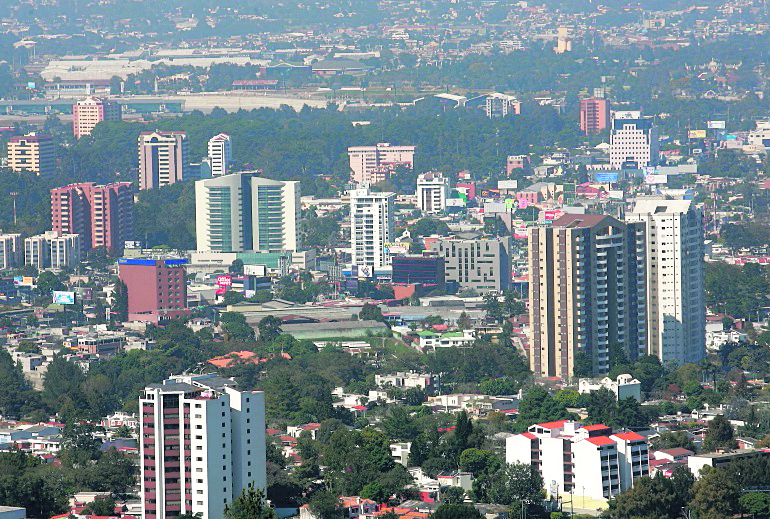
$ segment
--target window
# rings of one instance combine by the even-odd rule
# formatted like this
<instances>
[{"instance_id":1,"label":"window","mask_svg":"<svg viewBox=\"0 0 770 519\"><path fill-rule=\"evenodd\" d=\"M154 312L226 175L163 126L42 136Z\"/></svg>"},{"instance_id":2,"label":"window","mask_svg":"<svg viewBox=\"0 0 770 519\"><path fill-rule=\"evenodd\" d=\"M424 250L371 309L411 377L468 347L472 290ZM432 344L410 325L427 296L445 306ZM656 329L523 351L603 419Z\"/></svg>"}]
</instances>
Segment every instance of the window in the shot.
<instances>
[{"instance_id":1,"label":"window","mask_svg":"<svg viewBox=\"0 0 770 519\"><path fill-rule=\"evenodd\" d=\"M203 458L201 457L196 457L196 461L201 462L203 461Z\"/></svg>"},{"instance_id":2,"label":"window","mask_svg":"<svg viewBox=\"0 0 770 519\"><path fill-rule=\"evenodd\" d=\"M203 490L197 490L196 493L199 494L203 494Z\"/></svg>"}]
</instances>

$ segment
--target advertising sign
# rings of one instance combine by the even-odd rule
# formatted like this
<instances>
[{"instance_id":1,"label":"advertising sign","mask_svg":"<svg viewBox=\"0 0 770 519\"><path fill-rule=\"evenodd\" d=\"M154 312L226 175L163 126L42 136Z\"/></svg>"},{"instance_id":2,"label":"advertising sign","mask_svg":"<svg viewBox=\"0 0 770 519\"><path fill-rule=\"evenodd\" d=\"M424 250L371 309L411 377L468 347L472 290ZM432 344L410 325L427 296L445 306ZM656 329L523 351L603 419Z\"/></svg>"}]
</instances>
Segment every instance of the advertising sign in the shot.
<instances>
[{"instance_id":1,"label":"advertising sign","mask_svg":"<svg viewBox=\"0 0 770 519\"><path fill-rule=\"evenodd\" d=\"M667 175L659 175L646 175L644 180L645 184L667 184Z\"/></svg>"},{"instance_id":2,"label":"advertising sign","mask_svg":"<svg viewBox=\"0 0 770 519\"><path fill-rule=\"evenodd\" d=\"M78 298L83 301L91 301L93 298L92 294L93 292L92 288L88 287L76 287L75 292Z\"/></svg>"},{"instance_id":3,"label":"advertising sign","mask_svg":"<svg viewBox=\"0 0 770 519\"><path fill-rule=\"evenodd\" d=\"M595 173L595 181L602 183L614 183L618 182L618 175L617 171L612 173Z\"/></svg>"},{"instance_id":4,"label":"advertising sign","mask_svg":"<svg viewBox=\"0 0 770 519\"><path fill-rule=\"evenodd\" d=\"M544 220L548 221L552 221L557 219L563 215L564 213L561 211L544 211Z\"/></svg>"},{"instance_id":5,"label":"advertising sign","mask_svg":"<svg viewBox=\"0 0 770 519\"><path fill-rule=\"evenodd\" d=\"M691 130L689 131L688 132L688 138L691 139L702 139L706 138L706 130Z\"/></svg>"},{"instance_id":6,"label":"advertising sign","mask_svg":"<svg viewBox=\"0 0 770 519\"><path fill-rule=\"evenodd\" d=\"M726 128L726 124L725 121L708 121L706 126L710 129L720 129L724 130Z\"/></svg>"},{"instance_id":7,"label":"advertising sign","mask_svg":"<svg viewBox=\"0 0 770 519\"><path fill-rule=\"evenodd\" d=\"M75 300L75 292L53 291L53 304L60 304L65 305L70 304L74 304Z\"/></svg>"},{"instance_id":8,"label":"advertising sign","mask_svg":"<svg viewBox=\"0 0 770 519\"><path fill-rule=\"evenodd\" d=\"M391 254L395 255L400 254L408 254L410 249L410 243L406 242L399 242L395 243L384 243L384 254Z\"/></svg>"},{"instance_id":9,"label":"advertising sign","mask_svg":"<svg viewBox=\"0 0 770 519\"><path fill-rule=\"evenodd\" d=\"M228 275L219 275L216 280L219 287L228 287L232 286L232 276Z\"/></svg>"},{"instance_id":10,"label":"advertising sign","mask_svg":"<svg viewBox=\"0 0 770 519\"><path fill-rule=\"evenodd\" d=\"M244 274L251 276L261 276L263 277L267 275L267 269L265 265L244 265Z\"/></svg>"}]
</instances>

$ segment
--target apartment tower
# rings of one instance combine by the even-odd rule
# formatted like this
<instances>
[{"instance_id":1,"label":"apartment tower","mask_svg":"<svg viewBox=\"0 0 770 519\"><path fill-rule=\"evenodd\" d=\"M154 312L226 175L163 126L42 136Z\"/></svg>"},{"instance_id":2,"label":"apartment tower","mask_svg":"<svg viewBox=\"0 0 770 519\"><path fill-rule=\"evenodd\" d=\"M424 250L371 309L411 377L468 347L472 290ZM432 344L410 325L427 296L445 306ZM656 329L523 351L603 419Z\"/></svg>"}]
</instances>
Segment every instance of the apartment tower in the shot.
<instances>
[{"instance_id":1,"label":"apartment tower","mask_svg":"<svg viewBox=\"0 0 770 519\"><path fill-rule=\"evenodd\" d=\"M605 99L598 99L593 97L586 99L580 99L580 130L585 135L595 134L603 131L609 126L610 116L609 101Z\"/></svg>"},{"instance_id":2,"label":"apartment tower","mask_svg":"<svg viewBox=\"0 0 770 519\"><path fill-rule=\"evenodd\" d=\"M138 139L139 169L139 189L144 190L167 186L180 181L189 176L189 158L187 133L183 131L156 131L152 132L142 132Z\"/></svg>"},{"instance_id":3,"label":"apartment tower","mask_svg":"<svg viewBox=\"0 0 770 519\"><path fill-rule=\"evenodd\" d=\"M640 168L657 165L658 157L658 138L657 129L653 123L652 118L642 117L640 111L613 111L611 115L610 150L610 164L612 168Z\"/></svg>"},{"instance_id":4,"label":"apartment tower","mask_svg":"<svg viewBox=\"0 0 770 519\"><path fill-rule=\"evenodd\" d=\"M73 106L73 131L76 139L90 135L97 124L103 121L120 121L122 117L121 108L120 104L116 101L94 97L90 97L77 102Z\"/></svg>"},{"instance_id":5,"label":"apartment tower","mask_svg":"<svg viewBox=\"0 0 770 519\"><path fill-rule=\"evenodd\" d=\"M138 400L141 412L140 443L142 515L143 519L165 519L187 514L201 514L202 519L217 519L223 517L225 506L232 503L250 484L264 490L266 486L265 409L264 393L257 391L237 391L234 381L209 374L174 376L160 383L147 386Z\"/></svg>"},{"instance_id":6,"label":"apartment tower","mask_svg":"<svg viewBox=\"0 0 770 519\"><path fill-rule=\"evenodd\" d=\"M423 212L429 214L439 214L444 212L446 208L446 201L449 196L449 178L438 172L427 172L419 175L417 179L417 192L418 208Z\"/></svg>"},{"instance_id":7,"label":"apartment tower","mask_svg":"<svg viewBox=\"0 0 770 519\"><path fill-rule=\"evenodd\" d=\"M208 161L212 177L222 176L228 174L231 166L232 159L231 138L229 134L221 133L211 138L208 142Z\"/></svg>"},{"instance_id":8,"label":"apartment tower","mask_svg":"<svg viewBox=\"0 0 770 519\"><path fill-rule=\"evenodd\" d=\"M112 253L118 253L122 251L125 241L133 239L134 218L133 213L133 185L129 182L122 182L100 185L91 182L68 185L51 190L52 229L61 233L80 234L84 250L100 247L104 247Z\"/></svg>"},{"instance_id":9,"label":"apartment tower","mask_svg":"<svg viewBox=\"0 0 770 519\"><path fill-rule=\"evenodd\" d=\"M300 216L300 183L296 181L277 181L260 177L258 172L240 172L208 179L195 182L196 204L197 251L241 252L246 251L298 251L301 247L297 226Z\"/></svg>"},{"instance_id":10,"label":"apartment tower","mask_svg":"<svg viewBox=\"0 0 770 519\"><path fill-rule=\"evenodd\" d=\"M611 347L616 346L623 348L629 358L634 359L646 353L646 281L645 277L646 237L644 224L621 222L609 216L566 214L547 227L534 227L529 230L530 367L536 376L572 378L580 354L590 363L593 374L605 374L609 372Z\"/></svg>"},{"instance_id":11,"label":"apartment tower","mask_svg":"<svg viewBox=\"0 0 770 519\"><path fill-rule=\"evenodd\" d=\"M55 168L55 149L53 137L35 132L31 132L23 136L17 136L11 137L7 145L7 156L8 166L15 172L31 172L39 176L53 175Z\"/></svg>"},{"instance_id":12,"label":"apartment tower","mask_svg":"<svg viewBox=\"0 0 770 519\"><path fill-rule=\"evenodd\" d=\"M351 246L352 250L352 263L359 268L359 272L367 276L372 275L374 269L390 266L390 257L385 250L385 245L390 242L393 232L393 205L396 194L388 192L370 192L368 187L350 191Z\"/></svg>"},{"instance_id":13,"label":"apartment tower","mask_svg":"<svg viewBox=\"0 0 770 519\"><path fill-rule=\"evenodd\" d=\"M386 180L397 167L403 167L413 170L415 146L396 146L389 143L379 143L374 146L354 146L348 148L349 164L351 173L350 182L357 184L374 184Z\"/></svg>"},{"instance_id":14,"label":"apartment tower","mask_svg":"<svg viewBox=\"0 0 770 519\"><path fill-rule=\"evenodd\" d=\"M628 222L640 222L646 225L646 241L649 253L646 262L648 285L648 330L649 342L648 353L656 356L665 364L672 362L678 364L698 362L705 357L705 280L703 215L691 200L669 200L651 197L637 199L633 212L625 215Z\"/></svg>"}]
</instances>

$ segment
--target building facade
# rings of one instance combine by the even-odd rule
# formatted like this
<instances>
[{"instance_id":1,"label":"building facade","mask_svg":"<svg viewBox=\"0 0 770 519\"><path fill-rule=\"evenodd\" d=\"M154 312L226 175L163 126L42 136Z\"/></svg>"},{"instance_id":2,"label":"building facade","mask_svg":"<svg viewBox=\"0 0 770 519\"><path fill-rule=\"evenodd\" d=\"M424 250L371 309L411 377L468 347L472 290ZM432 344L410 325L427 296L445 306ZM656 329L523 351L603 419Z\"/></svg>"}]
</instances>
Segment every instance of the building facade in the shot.
<instances>
[{"instance_id":1,"label":"building facade","mask_svg":"<svg viewBox=\"0 0 770 519\"><path fill-rule=\"evenodd\" d=\"M300 217L300 183L296 181L276 181L260 177L258 172L240 172L195 182L196 204L197 251L241 252L246 251L299 251L301 245L297 227Z\"/></svg>"},{"instance_id":2,"label":"building facade","mask_svg":"<svg viewBox=\"0 0 770 519\"><path fill-rule=\"evenodd\" d=\"M391 240L393 232L393 206L396 194L388 192L372 192L367 188L352 190L350 196L351 241L352 255L352 265L359 267L359 272L367 276L373 274L373 269L379 269L391 265L391 257L386 251L386 246Z\"/></svg>"},{"instance_id":3,"label":"building facade","mask_svg":"<svg viewBox=\"0 0 770 519\"><path fill-rule=\"evenodd\" d=\"M141 133L138 139L139 169L139 190L153 189L173 184L182 180L189 175L189 155L187 134L183 131L151 131Z\"/></svg>"},{"instance_id":4,"label":"building facade","mask_svg":"<svg viewBox=\"0 0 770 519\"><path fill-rule=\"evenodd\" d=\"M23 136L17 136L11 137L7 145L7 156L8 166L15 172L31 172L39 176L47 176L53 174L55 169L55 148L53 138L47 135L35 132L31 132Z\"/></svg>"},{"instance_id":5,"label":"building facade","mask_svg":"<svg viewBox=\"0 0 770 519\"><path fill-rule=\"evenodd\" d=\"M438 172L428 172L419 175L417 179L417 193L418 209L427 214L439 214L444 212L446 208L446 201L449 196L450 187L449 182L449 178Z\"/></svg>"},{"instance_id":6,"label":"building facade","mask_svg":"<svg viewBox=\"0 0 770 519\"><path fill-rule=\"evenodd\" d=\"M417 283L425 285L434 285L438 287L443 287L445 283L445 260L443 256L430 255L422 256L405 255L392 257L392 282L398 284L413 284Z\"/></svg>"},{"instance_id":7,"label":"building facade","mask_svg":"<svg viewBox=\"0 0 770 519\"><path fill-rule=\"evenodd\" d=\"M626 224L608 216L566 214L548 226L529 228L529 238L530 367L537 376L570 379L574 374L576 363L582 355L584 362L590 362L592 374L606 374L610 369L610 345L622 346L628 358L635 359L646 354L646 235L644 224Z\"/></svg>"},{"instance_id":8,"label":"building facade","mask_svg":"<svg viewBox=\"0 0 770 519\"><path fill-rule=\"evenodd\" d=\"M186 306L187 296L186 271L184 266L187 260L163 260L136 258L119 258L118 263L118 272L120 280L126 285L128 297L128 311L130 320L138 320L156 323L166 319L188 316L190 312Z\"/></svg>"},{"instance_id":9,"label":"building facade","mask_svg":"<svg viewBox=\"0 0 770 519\"><path fill-rule=\"evenodd\" d=\"M456 282L461 289L473 289L480 293L499 292L509 289L511 282L511 262L510 253L511 237L467 239L450 238L440 239L430 244L430 250L436 252L445 259L445 278L447 282Z\"/></svg>"},{"instance_id":10,"label":"building facade","mask_svg":"<svg viewBox=\"0 0 770 519\"><path fill-rule=\"evenodd\" d=\"M73 184L51 190L52 229L61 233L81 234L83 250L100 247L104 247L112 253L120 253L123 249L125 241L133 239L134 220L133 185L129 182L120 182L103 185L92 183Z\"/></svg>"},{"instance_id":11,"label":"building facade","mask_svg":"<svg viewBox=\"0 0 770 519\"><path fill-rule=\"evenodd\" d=\"M415 146L398 146L387 143L379 143L373 146L354 146L348 148L349 161L351 176L351 182L357 184L374 184L386 180L397 167L404 167L408 169L413 169L414 163Z\"/></svg>"},{"instance_id":12,"label":"building facade","mask_svg":"<svg viewBox=\"0 0 770 519\"><path fill-rule=\"evenodd\" d=\"M180 375L145 388L139 402L142 417L140 439L142 514L143 519L160 519L186 514L201 514L202 519L214 519L223 517L225 506L232 503L250 483L263 491L266 486L265 422L264 393L256 391L238 391L233 381L212 375Z\"/></svg>"},{"instance_id":13,"label":"building facade","mask_svg":"<svg viewBox=\"0 0 770 519\"><path fill-rule=\"evenodd\" d=\"M121 106L117 101L94 97L89 97L84 100L78 101L73 105L73 132L76 139L90 135L97 124L103 121L120 121L122 117Z\"/></svg>"},{"instance_id":14,"label":"building facade","mask_svg":"<svg viewBox=\"0 0 770 519\"><path fill-rule=\"evenodd\" d=\"M585 135L595 134L603 131L608 128L610 120L610 108L609 101L605 99L591 98L580 100L580 130Z\"/></svg>"},{"instance_id":15,"label":"building facade","mask_svg":"<svg viewBox=\"0 0 770 519\"><path fill-rule=\"evenodd\" d=\"M23 262L23 253L21 235L16 233L4 234L0 232L0 270L7 270L19 267Z\"/></svg>"},{"instance_id":16,"label":"building facade","mask_svg":"<svg viewBox=\"0 0 770 519\"><path fill-rule=\"evenodd\" d=\"M81 236L77 234L63 234L56 231L48 231L42 234L29 237L24 240L24 250L25 264L34 266L40 270L47 268L62 269L76 266L81 261Z\"/></svg>"},{"instance_id":17,"label":"building facade","mask_svg":"<svg viewBox=\"0 0 770 519\"><path fill-rule=\"evenodd\" d=\"M232 160L232 144L230 134L221 133L211 138L208 142L208 155L207 153L208 162L211 172L211 177L216 177L229 174Z\"/></svg>"},{"instance_id":18,"label":"building facade","mask_svg":"<svg viewBox=\"0 0 770 519\"><path fill-rule=\"evenodd\" d=\"M657 165L658 157L658 135L657 130L651 118L642 117L640 111L629 111L619 112L614 110L611 115L610 150L610 166L615 169L628 168L639 168Z\"/></svg>"},{"instance_id":19,"label":"building facade","mask_svg":"<svg viewBox=\"0 0 770 519\"><path fill-rule=\"evenodd\" d=\"M521 111L521 104L516 97L500 93L493 93L486 96L485 111L487 118L499 118L506 117L510 115L520 115Z\"/></svg>"},{"instance_id":20,"label":"building facade","mask_svg":"<svg viewBox=\"0 0 770 519\"><path fill-rule=\"evenodd\" d=\"M576 422L562 420L532 425L525 433L506 438L506 463L523 463L534 466L543 477L546 491L555 486L556 494L584 495L593 499L609 499L631 487L636 479L649 475L649 451L646 439L637 433L630 432L613 434L612 429L602 424L584 426Z\"/></svg>"},{"instance_id":21,"label":"building facade","mask_svg":"<svg viewBox=\"0 0 770 519\"><path fill-rule=\"evenodd\" d=\"M657 356L665 365L671 360L679 364L697 362L705 357L705 280L703 215L691 200L668 200L660 198L638 198L632 213L626 215L627 221L644 223L646 227L648 254L646 265L648 284L648 353Z\"/></svg>"}]
</instances>

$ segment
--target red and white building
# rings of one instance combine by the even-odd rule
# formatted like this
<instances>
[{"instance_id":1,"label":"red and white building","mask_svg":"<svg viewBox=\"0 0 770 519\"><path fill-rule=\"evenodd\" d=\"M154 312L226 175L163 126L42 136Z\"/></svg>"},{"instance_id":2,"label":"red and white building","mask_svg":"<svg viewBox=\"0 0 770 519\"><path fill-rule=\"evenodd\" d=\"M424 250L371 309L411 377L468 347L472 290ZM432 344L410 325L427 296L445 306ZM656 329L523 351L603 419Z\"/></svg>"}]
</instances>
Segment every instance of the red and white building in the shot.
<instances>
[{"instance_id":1,"label":"red and white building","mask_svg":"<svg viewBox=\"0 0 770 519\"><path fill-rule=\"evenodd\" d=\"M141 421L140 448L141 472L142 513L143 519L163 519L189 513L201 513L203 519L221 518L226 504L232 503L251 482L257 488L266 488L266 470L264 392L242 392L237 390L233 381L212 375L181 375L146 387L140 398Z\"/></svg>"},{"instance_id":2,"label":"red and white building","mask_svg":"<svg viewBox=\"0 0 770 519\"><path fill-rule=\"evenodd\" d=\"M555 486L559 494L577 492L594 499L607 499L615 496L633 485L633 481L649 474L649 458L647 440L642 436L634 432L613 433L611 428L602 424L584 426L578 422L562 420L532 425L525 433L509 437L506 441L506 463L531 463L542 475L547 490Z\"/></svg>"}]
</instances>

